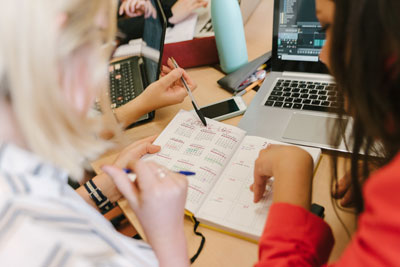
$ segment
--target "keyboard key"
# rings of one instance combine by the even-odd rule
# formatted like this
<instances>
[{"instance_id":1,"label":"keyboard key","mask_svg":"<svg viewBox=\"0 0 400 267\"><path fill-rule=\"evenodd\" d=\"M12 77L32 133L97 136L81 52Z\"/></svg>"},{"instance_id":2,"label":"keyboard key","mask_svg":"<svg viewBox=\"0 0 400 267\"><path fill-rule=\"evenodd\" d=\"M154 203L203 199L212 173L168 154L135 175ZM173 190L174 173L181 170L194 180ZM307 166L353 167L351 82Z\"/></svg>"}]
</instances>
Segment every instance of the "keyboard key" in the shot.
<instances>
[{"instance_id":1,"label":"keyboard key","mask_svg":"<svg viewBox=\"0 0 400 267\"><path fill-rule=\"evenodd\" d=\"M321 90L317 92L319 93L317 94L322 95L326 95L327 93L327 91Z\"/></svg>"},{"instance_id":2,"label":"keyboard key","mask_svg":"<svg viewBox=\"0 0 400 267\"><path fill-rule=\"evenodd\" d=\"M307 89L303 89L299 92L302 93L309 93L309 90Z\"/></svg>"},{"instance_id":3,"label":"keyboard key","mask_svg":"<svg viewBox=\"0 0 400 267\"><path fill-rule=\"evenodd\" d=\"M321 101L319 100L314 100L313 102L312 100L312 105L320 105L321 103Z\"/></svg>"},{"instance_id":4,"label":"keyboard key","mask_svg":"<svg viewBox=\"0 0 400 267\"><path fill-rule=\"evenodd\" d=\"M283 102L275 102L273 106L276 107L282 107L283 106Z\"/></svg>"},{"instance_id":5,"label":"keyboard key","mask_svg":"<svg viewBox=\"0 0 400 267\"><path fill-rule=\"evenodd\" d=\"M316 90L310 90L309 93L312 94L316 94L319 92Z\"/></svg>"},{"instance_id":6,"label":"keyboard key","mask_svg":"<svg viewBox=\"0 0 400 267\"><path fill-rule=\"evenodd\" d=\"M328 108L323 106L319 106L307 105L303 105L302 109L305 110L316 111L327 112L328 110Z\"/></svg>"},{"instance_id":7,"label":"keyboard key","mask_svg":"<svg viewBox=\"0 0 400 267\"><path fill-rule=\"evenodd\" d=\"M315 88L319 90L326 88L325 87L325 86L320 85Z\"/></svg>"},{"instance_id":8,"label":"keyboard key","mask_svg":"<svg viewBox=\"0 0 400 267\"><path fill-rule=\"evenodd\" d=\"M327 96L319 96L318 99L321 100L327 100Z\"/></svg>"},{"instance_id":9,"label":"keyboard key","mask_svg":"<svg viewBox=\"0 0 400 267\"><path fill-rule=\"evenodd\" d=\"M311 102L311 100L309 99L303 99L303 104L310 104Z\"/></svg>"},{"instance_id":10,"label":"keyboard key","mask_svg":"<svg viewBox=\"0 0 400 267\"><path fill-rule=\"evenodd\" d=\"M300 97L304 99L308 99L309 95L310 94L301 94L301 96Z\"/></svg>"},{"instance_id":11,"label":"keyboard key","mask_svg":"<svg viewBox=\"0 0 400 267\"><path fill-rule=\"evenodd\" d=\"M275 101L279 98L276 96L270 96L268 99L268 100Z\"/></svg>"},{"instance_id":12,"label":"keyboard key","mask_svg":"<svg viewBox=\"0 0 400 267\"><path fill-rule=\"evenodd\" d=\"M292 88L292 93L299 93L300 91L300 89L298 88L294 88L293 90Z\"/></svg>"},{"instance_id":13,"label":"keyboard key","mask_svg":"<svg viewBox=\"0 0 400 267\"><path fill-rule=\"evenodd\" d=\"M274 86L274 91L282 91L283 89L283 87L277 86L275 88Z\"/></svg>"},{"instance_id":14,"label":"keyboard key","mask_svg":"<svg viewBox=\"0 0 400 267\"><path fill-rule=\"evenodd\" d=\"M284 103L283 107L286 108L291 108L292 107L292 103Z\"/></svg>"},{"instance_id":15,"label":"keyboard key","mask_svg":"<svg viewBox=\"0 0 400 267\"><path fill-rule=\"evenodd\" d=\"M290 92L292 89L290 87L286 87L282 90L285 92Z\"/></svg>"},{"instance_id":16,"label":"keyboard key","mask_svg":"<svg viewBox=\"0 0 400 267\"><path fill-rule=\"evenodd\" d=\"M293 102L293 98L289 97L288 96L285 100L285 103L292 103Z\"/></svg>"},{"instance_id":17,"label":"keyboard key","mask_svg":"<svg viewBox=\"0 0 400 267\"><path fill-rule=\"evenodd\" d=\"M306 88L306 84L301 84L300 83L299 88Z\"/></svg>"},{"instance_id":18,"label":"keyboard key","mask_svg":"<svg viewBox=\"0 0 400 267\"><path fill-rule=\"evenodd\" d=\"M284 101L285 97L281 96L282 97L278 97L277 101L282 101L280 102Z\"/></svg>"},{"instance_id":19,"label":"keyboard key","mask_svg":"<svg viewBox=\"0 0 400 267\"><path fill-rule=\"evenodd\" d=\"M324 101L320 104L324 106L329 106L330 104L330 102L328 101Z\"/></svg>"},{"instance_id":20,"label":"keyboard key","mask_svg":"<svg viewBox=\"0 0 400 267\"><path fill-rule=\"evenodd\" d=\"M298 93L292 93L292 97L296 98L300 97L300 94Z\"/></svg>"},{"instance_id":21,"label":"keyboard key","mask_svg":"<svg viewBox=\"0 0 400 267\"><path fill-rule=\"evenodd\" d=\"M301 109L302 107L302 105L300 104L294 104L293 107L295 109Z\"/></svg>"},{"instance_id":22,"label":"keyboard key","mask_svg":"<svg viewBox=\"0 0 400 267\"><path fill-rule=\"evenodd\" d=\"M275 101L268 100L267 102L266 100L265 106L273 106L274 102Z\"/></svg>"},{"instance_id":23,"label":"keyboard key","mask_svg":"<svg viewBox=\"0 0 400 267\"><path fill-rule=\"evenodd\" d=\"M309 99L314 100L316 100L318 97L318 95L311 95L310 94Z\"/></svg>"},{"instance_id":24,"label":"keyboard key","mask_svg":"<svg viewBox=\"0 0 400 267\"><path fill-rule=\"evenodd\" d=\"M285 97L290 97L291 95L291 93L289 92L287 92L282 95Z\"/></svg>"},{"instance_id":25,"label":"keyboard key","mask_svg":"<svg viewBox=\"0 0 400 267\"><path fill-rule=\"evenodd\" d=\"M306 87L309 89L314 89L315 87L316 86L311 84Z\"/></svg>"},{"instance_id":26,"label":"keyboard key","mask_svg":"<svg viewBox=\"0 0 400 267\"><path fill-rule=\"evenodd\" d=\"M302 99L301 98L297 98L293 100L293 103L302 103Z\"/></svg>"},{"instance_id":27,"label":"keyboard key","mask_svg":"<svg viewBox=\"0 0 400 267\"><path fill-rule=\"evenodd\" d=\"M271 94L271 95L276 96L282 96L283 93L278 91L273 91Z\"/></svg>"}]
</instances>

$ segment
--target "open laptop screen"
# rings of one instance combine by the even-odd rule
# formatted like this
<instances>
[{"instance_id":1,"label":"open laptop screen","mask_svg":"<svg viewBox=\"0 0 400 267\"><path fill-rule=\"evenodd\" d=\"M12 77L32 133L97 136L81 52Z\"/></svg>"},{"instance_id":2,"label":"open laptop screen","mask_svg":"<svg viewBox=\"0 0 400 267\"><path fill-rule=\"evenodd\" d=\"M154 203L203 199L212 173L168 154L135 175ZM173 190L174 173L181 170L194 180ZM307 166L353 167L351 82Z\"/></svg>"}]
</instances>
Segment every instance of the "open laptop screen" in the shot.
<instances>
[{"instance_id":1,"label":"open laptop screen","mask_svg":"<svg viewBox=\"0 0 400 267\"><path fill-rule=\"evenodd\" d=\"M325 73L325 67L319 61L319 54L325 42L325 34L321 32L321 26L316 17L315 10L315 0L275 0L274 15L274 27L273 50L273 62L272 66L274 71L295 71Z\"/></svg>"},{"instance_id":2,"label":"open laptop screen","mask_svg":"<svg viewBox=\"0 0 400 267\"><path fill-rule=\"evenodd\" d=\"M159 0L151 0L152 5L157 10L156 17L151 16L144 21L143 38L142 56L143 56L146 78L147 82L146 86L159 79L161 64L161 59L163 51L165 34L166 28L166 19L161 6Z\"/></svg>"}]
</instances>

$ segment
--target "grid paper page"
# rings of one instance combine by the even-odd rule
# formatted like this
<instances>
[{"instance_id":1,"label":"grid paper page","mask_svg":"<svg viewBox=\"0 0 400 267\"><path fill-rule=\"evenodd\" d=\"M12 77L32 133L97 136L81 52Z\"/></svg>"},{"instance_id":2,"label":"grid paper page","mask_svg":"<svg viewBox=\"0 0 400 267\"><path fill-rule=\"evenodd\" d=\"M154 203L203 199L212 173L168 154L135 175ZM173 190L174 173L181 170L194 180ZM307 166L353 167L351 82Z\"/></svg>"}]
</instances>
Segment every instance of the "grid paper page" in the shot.
<instances>
[{"instance_id":1,"label":"grid paper page","mask_svg":"<svg viewBox=\"0 0 400 267\"><path fill-rule=\"evenodd\" d=\"M249 188L253 181L254 163L258 156L260 150L265 148L269 143L276 144L283 144L262 138L253 136L246 136L237 151L225 169L220 178L203 204L197 216L200 221L208 225L215 226L254 240L258 240L262 233L267 216L268 210L272 202L272 195L273 183L267 185L268 189L262 200L258 204L253 203L253 194ZM311 154L315 162L319 159L320 149L310 148L303 148Z\"/></svg>"},{"instance_id":2,"label":"grid paper page","mask_svg":"<svg viewBox=\"0 0 400 267\"><path fill-rule=\"evenodd\" d=\"M193 176L188 176L189 186L186 204L186 209L195 214L215 183L224 168L245 136L245 132L239 128L224 124L213 120L207 119L207 127L204 127L200 120L193 113L181 110L156 140L154 143L161 146L161 151L157 154L146 156L145 159L154 161L164 166L173 171L191 171L197 174Z\"/></svg>"}]
</instances>

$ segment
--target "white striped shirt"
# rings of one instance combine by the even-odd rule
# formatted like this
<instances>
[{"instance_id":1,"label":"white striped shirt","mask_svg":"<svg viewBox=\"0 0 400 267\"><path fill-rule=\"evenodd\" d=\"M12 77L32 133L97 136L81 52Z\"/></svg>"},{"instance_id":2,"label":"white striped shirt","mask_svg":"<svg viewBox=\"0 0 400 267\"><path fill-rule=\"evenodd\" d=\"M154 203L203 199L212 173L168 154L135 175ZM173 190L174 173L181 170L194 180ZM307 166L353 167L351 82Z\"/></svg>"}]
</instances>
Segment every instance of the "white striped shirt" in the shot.
<instances>
[{"instance_id":1,"label":"white striped shirt","mask_svg":"<svg viewBox=\"0 0 400 267\"><path fill-rule=\"evenodd\" d=\"M96 210L86 203L67 183L67 174L42 160L38 157L11 144L0 144L0 266L7 266L118 266L157 266L158 262L151 248L146 243L126 237L116 232L112 225Z\"/></svg>"}]
</instances>

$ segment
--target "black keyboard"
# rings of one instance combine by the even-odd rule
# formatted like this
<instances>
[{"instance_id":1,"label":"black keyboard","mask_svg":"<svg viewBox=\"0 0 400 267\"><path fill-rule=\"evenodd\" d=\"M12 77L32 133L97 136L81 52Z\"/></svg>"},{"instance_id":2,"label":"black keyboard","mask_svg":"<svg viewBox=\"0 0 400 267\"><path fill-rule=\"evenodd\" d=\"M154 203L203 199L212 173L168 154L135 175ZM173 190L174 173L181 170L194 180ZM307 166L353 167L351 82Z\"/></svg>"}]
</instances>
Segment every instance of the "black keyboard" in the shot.
<instances>
[{"instance_id":1,"label":"black keyboard","mask_svg":"<svg viewBox=\"0 0 400 267\"><path fill-rule=\"evenodd\" d=\"M129 59L110 64L109 68L110 84L110 93L112 108L116 108L123 105L127 103L133 99L137 96L137 89L135 83L138 81L134 81L134 68L136 67L135 60L129 60Z\"/></svg>"},{"instance_id":2,"label":"black keyboard","mask_svg":"<svg viewBox=\"0 0 400 267\"><path fill-rule=\"evenodd\" d=\"M265 106L281 108L327 112L333 112L337 111L343 101L342 97L337 96L335 84L331 83L327 83L307 81L303 81L283 79L279 79L276 84L266 102L265 101Z\"/></svg>"}]
</instances>

